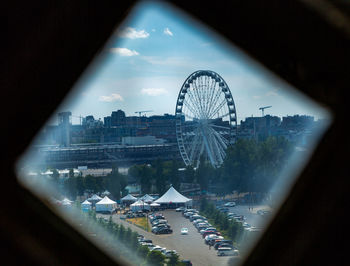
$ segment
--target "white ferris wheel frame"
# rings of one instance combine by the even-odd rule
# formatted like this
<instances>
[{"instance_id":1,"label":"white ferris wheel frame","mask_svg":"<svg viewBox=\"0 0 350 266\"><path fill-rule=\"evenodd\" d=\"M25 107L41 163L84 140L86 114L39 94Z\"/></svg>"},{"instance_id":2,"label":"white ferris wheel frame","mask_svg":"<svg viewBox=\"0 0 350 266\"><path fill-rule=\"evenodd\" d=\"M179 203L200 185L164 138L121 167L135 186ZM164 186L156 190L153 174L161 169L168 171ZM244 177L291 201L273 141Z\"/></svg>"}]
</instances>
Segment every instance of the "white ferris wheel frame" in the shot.
<instances>
[{"instance_id":1,"label":"white ferris wheel frame","mask_svg":"<svg viewBox=\"0 0 350 266\"><path fill-rule=\"evenodd\" d=\"M237 117L235 104L230 89L222 77L214 71L206 70L199 70L192 73L185 81L182 86L178 96L175 110L176 122L176 134L179 150L182 158L186 166L191 165L198 167L200 158L204 152L213 167L217 168L222 164L226 155L226 151L227 147L235 142L237 137ZM225 126L214 124L224 120Z\"/></svg>"}]
</instances>

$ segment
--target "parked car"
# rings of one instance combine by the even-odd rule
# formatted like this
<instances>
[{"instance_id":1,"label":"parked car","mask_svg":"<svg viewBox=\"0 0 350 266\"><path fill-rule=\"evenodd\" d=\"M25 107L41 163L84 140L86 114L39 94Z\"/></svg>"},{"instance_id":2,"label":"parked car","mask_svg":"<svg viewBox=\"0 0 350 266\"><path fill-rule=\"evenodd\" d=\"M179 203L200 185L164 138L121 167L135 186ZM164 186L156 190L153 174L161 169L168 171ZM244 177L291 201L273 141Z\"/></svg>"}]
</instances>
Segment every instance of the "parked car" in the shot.
<instances>
[{"instance_id":1,"label":"parked car","mask_svg":"<svg viewBox=\"0 0 350 266\"><path fill-rule=\"evenodd\" d=\"M224 206L229 207L235 207L236 205L236 203L234 202L228 202L224 204Z\"/></svg>"},{"instance_id":2,"label":"parked car","mask_svg":"<svg viewBox=\"0 0 350 266\"><path fill-rule=\"evenodd\" d=\"M185 207L180 207L175 210L176 212L180 212L185 210Z\"/></svg>"},{"instance_id":3,"label":"parked car","mask_svg":"<svg viewBox=\"0 0 350 266\"><path fill-rule=\"evenodd\" d=\"M229 248L223 247L225 248L219 248L217 254L219 256L237 256L239 255L239 251L236 249Z\"/></svg>"},{"instance_id":4,"label":"parked car","mask_svg":"<svg viewBox=\"0 0 350 266\"><path fill-rule=\"evenodd\" d=\"M144 242L140 244L143 246L146 246L150 249L154 247L155 245L151 243L148 243Z\"/></svg>"},{"instance_id":5,"label":"parked car","mask_svg":"<svg viewBox=\"0 0 350 266\"><path fill-rule=\"evenodd\" d=\"M159 229L162 228L169 228L170 230L170 225L166 224L162 224L152 227L151 231L154 232L154 231Z\"/></svg>"},{"instance_id":6,"label":"parked car","mask_svg":"<svg viewBox=\"0 0 350 266\"><path fill-rule=\"evenodd\" d=\"M151 222L153 226L154 225L155 227L155 225L162 224L166 224L167 222L168 221L163 219L159 219L157 220L153 220L155 221Z\"/></svg>"},{"instance_id":7,"label":"parked car","mask_svg":"<svg viewBox=\"0 0 350 266\"><path fill-rule=\"evenodd\" d=\"M190 260L181 260L180 262L184 265L188 266L192 266L192 264Z\"/></svg>"},{"instance_id":8,"label":"parked car","mask_svg":"<svg viewBox=\"0 0 350 266\"><path fill-rule=\"evenodd\" d=\"M173 232L172 229L168 228L159 228L153 231L155 232L153 233L158 234L169 234Z\"/></svg>"},{"instance_id":9,"label":"parked car","mask_svg":"<svg viewBox=\"0 0 350 266\"><path fill-rule=\"evenodd\" d=\"M165 256L169 258L170 256L171 258L172 254L177 254L176 250L164 250L166 251L162 251L162 252Z\"/></svg>"},{"instance_id":10,"label":"parked car","mask_svg":"<svg viewBox=\"0 0 350 266\"><path fill-rule=\"evenodd\" d=\"M154 242L150 239L143 239L145 238L141 239L138 241L141 243L152 243Z\"/></svg>"},{"instance_id":11,"label":"parked car","mask_svg":"<svg viewBox=\"0 0 350 266\"><path fill-rule=\"evenodd\" d=\"M181 229L181 234L183 235L187 235L188 233L188 228L184 228L186 227L182 228Z\"/></svg>"},{"instance_id":12,"label":"parked car","mask_svg":"<svg viewBox=\"0 0 350 266\"><path fill-rule=\"evenodd\" d=\"M224 240L220 240L216 241L215 245L214 243L214 247L216 250L221 246L219 245L228 244L233 246L233 242L232 240L228 240L222 239Z\"/></svg>"},{"instance_id":13,"label":"parked car","mask_svg":"<svg viewBox=\"0 0 350 266\"><path fill-rule=\"evenodd\" d=\"M208 235L204 238L204 243L206 244L210 244L212 240L219 239L221 238L222 239L224 238L221 236L219 236L215 234L210 234Z\"/></svg>"},{"instance_id":14,"label":"parked car","mask_svg":"<svg viewBox=\"0 0 350 266\"><path fill-rule=\"evenodd\" d=\"M164 250L165 252L166 248L161 247L157 245L157 246L150 248L150 251L159 251L163 253Z\"/></svg>"}]
</instances>

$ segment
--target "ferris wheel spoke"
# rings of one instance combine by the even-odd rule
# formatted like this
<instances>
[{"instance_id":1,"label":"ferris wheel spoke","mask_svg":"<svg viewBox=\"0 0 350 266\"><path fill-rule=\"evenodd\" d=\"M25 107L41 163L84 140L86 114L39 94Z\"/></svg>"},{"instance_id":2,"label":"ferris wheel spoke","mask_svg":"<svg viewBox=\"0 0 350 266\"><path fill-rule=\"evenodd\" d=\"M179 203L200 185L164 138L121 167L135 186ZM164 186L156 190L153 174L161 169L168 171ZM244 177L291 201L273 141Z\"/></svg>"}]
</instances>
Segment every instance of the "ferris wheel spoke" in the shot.
<instances>
[{"instance_id":1,"label":"ferris wheel spoke","mask_svg":"<svg viewBox=\"0 0 350 266\"><path fill-rule=\"evenodd\" d=\"M214 124L210 124L210 127L213 127L221 129L230 130L232 129L230 127L220 126Z\"/></svg>"},{"instance_id":2,"label":"ferris wheel spoke","mask_svg":"<svg viewBox=\"0 0 350 266\"><path fill-rule=\"evenodd\" d=\"M217 115L222 108L227 103L225 98L224 100L222 100L218 106L214 109L212 111L209 115L209 118L213 118L216 113Z\"/></svg>"},{"instance_id":3,"label":"ferris wheel spoke","mask_svg":"<svg viewBox=\"0 0 350 266\"><path fill-rule=\"evenodd\" d=\"M215 161L215 166L221 164L222 160L221 148L219 144L215 138L215 135L211 134L209 134L209 137L211 145L210 144L211 148L212 155Z\"/></svg>"},{"instance_id":4,"label":"ferris wheel spoke","mask_svg":"<svg viewBox=\"0 0 350 266\"><path fill-rule=\"evenodd\" d=\"M211 88L208 98L207 107L206 112L208 116L209 116L211 105L212 107L213 100L214 98L213 97L216 91L215 89L216 87L216 83L215 79L211 79L211 83L210 88Z\"/></svg>"},{"instance_id":5,"label":"ferris wheel spoke","mask_svg":"<svg viewBox=\"0 0 350 266\"><path fill-rule=\"evenodd\" d=\"M203 109L202 104L203 106L202 100L199 94L200 89L197 86L197 81L196 81L192 83L193 85L193 94L197 95L196 96L196 98L199 104L198 105L198 109L201 115L200 118L203 119Z\"/></svg>"},{"instance_id":6,"label":"ferris wheel spoke","mask_svg":"<svg viewBox=\"0 0 350 266\"><path fill-rule=\"evenodd\" d=\"M198 107L198 106L200 106L200 104L198 100L193 94L191 90L189 88L188 93L189 97L190 95L191 103L193 103L193 105L197 106L197 108L194 107L194 110L195 108L197 115L198 113L198 118L200 118L200 111Z\"/></svg>"},{"instance_id":7,"label":"ferris wheel spoke","mask_svg":"<svg viewBox=\"0 0 350 266\"><path fill-rule=\"evenodd\" d=\"M225 155L224 149L226 149L226 148L221 141L222 140L215 135L216 134L211 134L212 141L213 145L213 149L215 157L218 161L218 162L216 163L221 164Z\"/></svg>"},{"instance_id":8,"label":"ferris wheel spoke","mask_svg":"<svg viewBox=\"0 0 350 266\"><path fill-rule=\"evenodd\" d=\"M212 133L217 139L226 150L228 143L226 139L219 133L215 130L211 128L210 129L210 130Z\"/></svg>"},{"instance_id":9,"label":"ferris wheel spoke","mask_svg":"<svg viewBox=\"0 0 350 266\"><path fill-rule=\"evenodd\" d=\"M213 113L213 109L215 109L215 106L216 108L218 102L221 97L219 97L221 93L220 89L216 89L216 92L214 98L213 98L211 103L210 104L210 109L208 111L208 115L210 118L210 114Z\"/></svg>"},{"instance_id":10,"label":"ferris wheel spoke","mask_svg":"<svg viewBox=\"0 0 350 266\"><path fill-rule=\"evenodd\" d=\"M201 144L200 139L201 139L200 134L199 135L197 131L192 144L189 151L190 154L189 158L192 162L193 161L195 153L198 149L200 144Z\"/></svg>"},{"instance_id":11,"label":"ferris wheel spoke","mask_svg":"<svg viewBox=\"0 0 350 266\"><path fill-rule=\"evenodd\" d=\"M199 114L197 110L196 110L186 101L185 100L183 104L190 110L192 114L199 118Z\"/></svg>"}]
</instances>

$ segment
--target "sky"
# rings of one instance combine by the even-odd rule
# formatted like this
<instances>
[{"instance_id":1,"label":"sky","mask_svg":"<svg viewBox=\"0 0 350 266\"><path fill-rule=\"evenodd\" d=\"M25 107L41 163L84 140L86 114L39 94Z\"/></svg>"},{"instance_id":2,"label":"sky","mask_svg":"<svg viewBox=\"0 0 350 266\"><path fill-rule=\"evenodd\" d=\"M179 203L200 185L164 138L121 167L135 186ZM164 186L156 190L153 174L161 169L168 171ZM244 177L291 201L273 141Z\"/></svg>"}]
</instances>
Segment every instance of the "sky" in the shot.
<instances>
[{"instance_id":1,"label":"sky","mask_svg":"<svg viewBox=\"0 0 350 266\"><path fill-rule=\"evenodd\" d=\"M59 107L48 123L57 123L57 113L61 111L72 111L72 124L79 124L79 116L93 115L97 119L111 115L111 111L124 110L127 116L138 115L138 111L151 110L146 116L169 114L174 114L175 110L177 97L183 83L190 74L198 70L211 70L217 72L227 83L231 91L236 106L238 121L251 116L261 116L260 106L273 106L265 110L265 114L284 116L297 114L302 115L313 115L315 119L329 117L326 111L279 79L226 40L187 15L163 3L144 2L136 6L124 23L114 33L76 84L68 97Z\"/></svg>"}]
</instances>

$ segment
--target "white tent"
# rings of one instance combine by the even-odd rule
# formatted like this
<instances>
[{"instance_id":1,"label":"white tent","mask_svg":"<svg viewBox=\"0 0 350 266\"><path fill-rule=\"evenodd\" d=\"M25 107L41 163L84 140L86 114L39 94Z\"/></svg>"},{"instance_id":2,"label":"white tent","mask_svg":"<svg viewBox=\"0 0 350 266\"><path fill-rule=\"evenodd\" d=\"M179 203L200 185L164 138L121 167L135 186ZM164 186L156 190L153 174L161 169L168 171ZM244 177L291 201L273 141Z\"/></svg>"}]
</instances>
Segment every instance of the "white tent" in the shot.
<instances>
[{"instance_id":1,"label":"white tent","mask_svg":"<svg viewBox=\"0 0 350 266\"><path fill-rule=\"evenodd\" d=\"M101 200L103 199L96 194L94 194L94 195L87 199L91 204L92 202L92 206L96 206L94 205Z\"/></svg>"},{"instance_id":2,"label":"white tent","mask_svg":"<svg viewBox=\"0 0 350 266\"><path fill-rule=\"evenodd\" d=\"M157 202L152 202L150 205L151 209L156 209L161 206L159 205L161 204L155 203Z\"/></svg>"},{"instance_id":3,"label":"white tent","mask_svg":"<svg viewBox=\"0 0 350 266\"><path fill-rule=\"evenodd\" d=\"M92 204L87 200L85 200L81 205L81 207L83 211L87 211L91 210Z\"/></svg>"},{"instance_id":4,"label":"white tent","mask_svg":"<svg viewBox=\"0 0 350 266\"><path fill-rule=\"evenodd\" d=\"M61 205L68 206L69 206L74 202L66 198L65 198L61 201Z\"/></svg>"},{"instance_id":5,"label":"white tent","mask_svg":"<svg viewBox=\"0 0 350 266\"><path fill-rule=\"evenodd\" d=\"M132 202L136 202L137 200L138 199L130 194L127 195L121 199L121 202L129 202L127 201Z\"/></svg>"},{"instance_id":6,"label":"white tent","mask_svg":"<svg viewBox=\"0 0 350 266\"><path fill-rule=\"evenodd\" d=\"M151 196L147 194L144 195L144 196L139 199L147 203L150 203L154 201L154 198Z\"/></svg>"},{"instance_id":7,"label":"white tent","mask_svg":"<svg viewBox=\"0 0 350 266\"><path fill-rule=\"evenodd\" d=\"M110 199L106 196L103 199L96 203L96 212L111 212L115 209L117 208L117 203L114 201Z\"/></svg>"},{"instance_id":8,"label":"white tent","mask_svg":"<svg viewBox=\"0 0 350 266\"><path fill-rule=\"evenodd\" d=\"M167 192L162 196L158 199L154 201L155 203L164 204L172 204L179 205L177 204L191 205L193 200L186 197L181 194L171 186Z\"/></svg>"},{"instance_id":9,"label":"white tent","mask_svg":"<svg viewBox=\"0 0 350 266\"><path fill-rule=\"evenodd\" d=\"M150 210L150 205L145 202L141 200L139 200L134 203L130 205L130 207L131 211L135 212L141 210Z\"/></svg>"},{"instance_id":10,"label":"white tent","mask_svg":"<svg viewBox=\"0 0 350 266\"><path fill-rule=\"evenodd\" d=\"M87 199L87 200L91 202L94 201L99 201L103 199L96 194L94 194L94 195Z\"/></svg>"}]
</instances>

